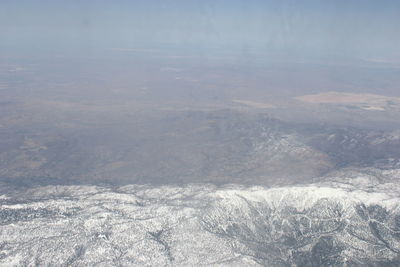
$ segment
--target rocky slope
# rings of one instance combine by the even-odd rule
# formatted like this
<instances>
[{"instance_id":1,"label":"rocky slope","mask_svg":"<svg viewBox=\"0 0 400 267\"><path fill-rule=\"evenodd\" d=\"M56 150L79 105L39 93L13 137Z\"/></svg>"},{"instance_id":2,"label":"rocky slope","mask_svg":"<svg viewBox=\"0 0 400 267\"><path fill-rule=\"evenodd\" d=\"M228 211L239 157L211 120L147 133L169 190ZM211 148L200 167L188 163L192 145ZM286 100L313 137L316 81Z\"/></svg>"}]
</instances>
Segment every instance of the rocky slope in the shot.
<instances>
[{"instance_id":1,"label":"rocky slope","mask_svg":"<svg viewBox=\"0 0 400 267\"><path fill-rule=\"evenodd\" d=\"M36 123L16 127L0 128L0 180L9 179L26 183L36 178L56 178L64 181L73 180L75 184L83 181L92 183L107 182L114 184L170 184L179 183L186 184L195 182L220 184L235 183L267 186L310 182L310 178L322 176L331 171L351 166L391 169L400 167L400 132L361 129L330 125L287 122L275 119L263 114L240 113L229 110L221 110L212 112L191 111L179 112L165 112L165 114L142 114L119 121L118 118L105 118L101 123L82 118L77 125L68 127L58 125L44 126Z\"/></svg>"}]
</instances>

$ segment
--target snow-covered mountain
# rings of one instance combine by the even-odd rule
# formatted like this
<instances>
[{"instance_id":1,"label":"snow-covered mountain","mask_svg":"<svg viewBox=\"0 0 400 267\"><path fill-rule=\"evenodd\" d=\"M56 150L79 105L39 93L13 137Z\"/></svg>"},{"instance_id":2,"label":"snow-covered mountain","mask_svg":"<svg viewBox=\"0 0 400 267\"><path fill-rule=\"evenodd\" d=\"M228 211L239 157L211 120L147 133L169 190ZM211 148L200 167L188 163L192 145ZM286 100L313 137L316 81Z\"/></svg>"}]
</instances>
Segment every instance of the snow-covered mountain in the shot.
<instances>
[{"instance_id":1,"label":"snow-covered mountain","mask_svg":"<svg viewBox=\"0 0 400 267\"><path fill-rule=\"evenodd\" d=\"M0 131L0 266L358 266L400 266L400 136L399 131L361 128L340 125L278 120L264 114L220 110L216 111L193 111L140 114L118 121L121 113L94 123L91 118L80 117L70 121L76 126L60 126L57 122L12 124Z\"/></svg>"},{"instance_id":2,"label":"snow-covered mountain","mask_svg":"<svg viewBox=\"0 0 400 267\"><path fill-rule=\"evenodd\" d=\"M324 182L288 187L248 187L236 185L226 185L222 187L206 184L195 184L182 187L174 186L160 186L130 185L117 187L84 185L80 186L54 185L22 189L18 188L3 190L0 196L0 266L209 266L345 266L359 266L363 265L380 266L398 266L400 262L400 190L398 186L400 178L400 170L385 171L371 169L349 169L334 173L323 178Z\"/></svg>"}]
</instances>

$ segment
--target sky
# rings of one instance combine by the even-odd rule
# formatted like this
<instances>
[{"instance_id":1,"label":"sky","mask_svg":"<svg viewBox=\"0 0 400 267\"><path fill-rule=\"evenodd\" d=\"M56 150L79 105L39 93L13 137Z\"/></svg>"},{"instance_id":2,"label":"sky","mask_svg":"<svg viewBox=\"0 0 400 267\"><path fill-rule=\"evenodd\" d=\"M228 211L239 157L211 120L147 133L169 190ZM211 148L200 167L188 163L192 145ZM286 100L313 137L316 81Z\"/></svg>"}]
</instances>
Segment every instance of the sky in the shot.
<instances>
[{"instance_id":1,"label":"sky","mask_svg":"<svg viewBox=\"0 0 400 267\"><path fill-rule=\"evenodd\" d=\"M318 55L330 57L348 57L389 59L395 57L400 58L400 1L396 0L255 0L145 0L140 1L82 0L59 1L35 0L2 0L0 4L0 53L5 53L10 49L25 51L45 51L75 49L83 51L89 49L148 49L171 48L201 50L223 49L242 53L247 52L280 54L289 57L298 55L307 56Z\"/></svg>"}]
</instances>

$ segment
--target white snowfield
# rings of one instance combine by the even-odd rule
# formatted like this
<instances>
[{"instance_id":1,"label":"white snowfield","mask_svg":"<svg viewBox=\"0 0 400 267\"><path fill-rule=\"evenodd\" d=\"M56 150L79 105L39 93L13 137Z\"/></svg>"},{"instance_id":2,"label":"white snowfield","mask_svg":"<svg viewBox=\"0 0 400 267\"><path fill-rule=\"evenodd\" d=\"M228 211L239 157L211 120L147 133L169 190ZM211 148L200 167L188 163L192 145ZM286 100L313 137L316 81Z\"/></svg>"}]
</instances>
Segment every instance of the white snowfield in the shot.
<instances>
[{"instance_id":1,"label":"white snowfield","mask_svg":"<svg viewBox=\"0 0 400 267\"><path fill-rule=\"evenodd\" d=\"M346 176L342 175L326 182L293 187L269 188L232 185L221 187L210 185L164 186L159 187L134 185L119 187L83 186L46 186L0 196L0 266L313 266L341 266L346 263L360 265L371 263L398 263L400 250L400 190L396 184L399 172L395 171L384 173L392 178L389 182L381 183L373 177L348 171Z\"/></svg>"}]
</instances>

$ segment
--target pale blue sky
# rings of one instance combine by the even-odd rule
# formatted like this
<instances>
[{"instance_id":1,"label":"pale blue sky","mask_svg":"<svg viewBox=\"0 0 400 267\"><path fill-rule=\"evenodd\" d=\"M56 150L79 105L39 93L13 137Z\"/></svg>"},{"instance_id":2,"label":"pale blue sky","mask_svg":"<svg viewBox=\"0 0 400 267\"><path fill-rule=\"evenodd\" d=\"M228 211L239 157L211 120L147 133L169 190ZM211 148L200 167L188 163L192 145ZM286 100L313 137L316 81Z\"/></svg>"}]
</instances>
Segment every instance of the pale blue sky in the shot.
<instances>
[{"instance_id":1,"label":"pale blue sky","mask_svg":"<svg viewBox=\"0 0 400 267\"><path fill-rule=\"evenodd\" d=\"M147 0L137 1L73 0L69 1L21 0L2 0L0 4L0 49L43 50L60 50L68 48L86 49L135 48L155 48L172 47L208 50L219 48L236 51L245 51L272 53L280 53L287 56L296 55L353 56L363 58L387 58L400 56L400 1L392 0L272 0L256 1L246 0Z\"/></svg>"}]
</instances>

